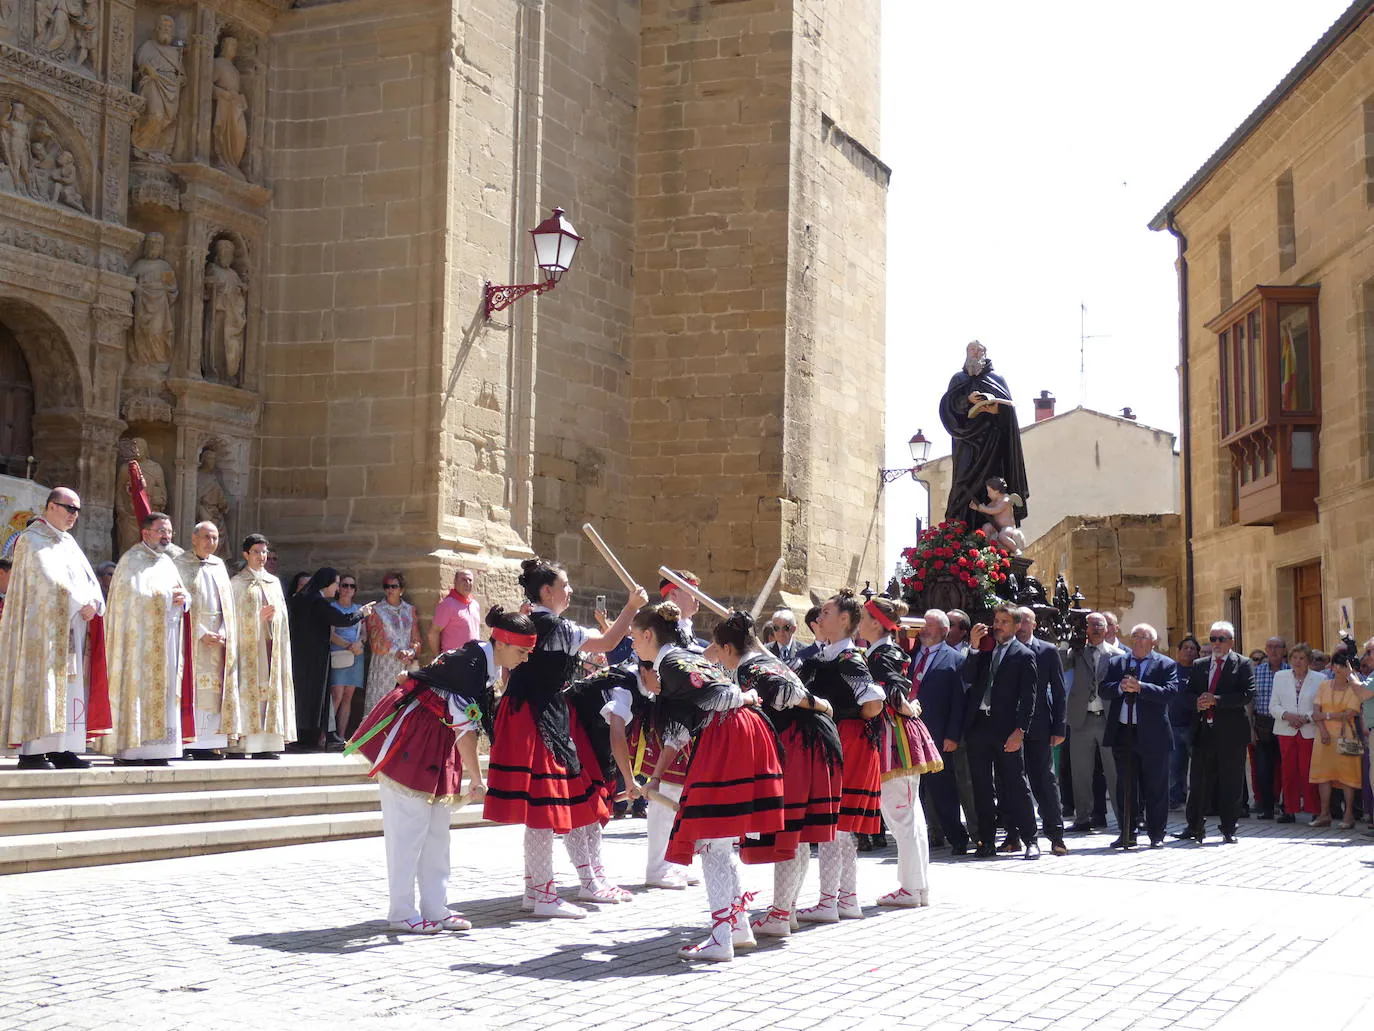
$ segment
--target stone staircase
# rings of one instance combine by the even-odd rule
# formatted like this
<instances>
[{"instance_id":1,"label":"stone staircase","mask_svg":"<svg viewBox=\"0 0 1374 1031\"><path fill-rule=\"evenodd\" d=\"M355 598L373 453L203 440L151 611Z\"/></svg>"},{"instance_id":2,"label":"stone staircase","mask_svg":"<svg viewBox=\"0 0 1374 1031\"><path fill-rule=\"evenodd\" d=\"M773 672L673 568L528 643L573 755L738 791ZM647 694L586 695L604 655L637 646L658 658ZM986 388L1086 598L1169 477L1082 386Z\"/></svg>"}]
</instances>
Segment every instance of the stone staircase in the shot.
<instances>
[{"instance_id":1,"label":"stone staircase","mask_svg":"<svg viewBox=\"0 0 1374 1031\"><path fill-rule=\"evenodd\" d=\"M382 829L378 786L366 776L367 763L333 754L284 755L278 760L228 760L217 762L173 762L168 768L117 768L98 757L92 769L77 771L17 771L14 759L0 760L0 874L139 861L375 835ZM453 827L482 824L480 806L454 812Z\"/></svg>"}]
</instances>

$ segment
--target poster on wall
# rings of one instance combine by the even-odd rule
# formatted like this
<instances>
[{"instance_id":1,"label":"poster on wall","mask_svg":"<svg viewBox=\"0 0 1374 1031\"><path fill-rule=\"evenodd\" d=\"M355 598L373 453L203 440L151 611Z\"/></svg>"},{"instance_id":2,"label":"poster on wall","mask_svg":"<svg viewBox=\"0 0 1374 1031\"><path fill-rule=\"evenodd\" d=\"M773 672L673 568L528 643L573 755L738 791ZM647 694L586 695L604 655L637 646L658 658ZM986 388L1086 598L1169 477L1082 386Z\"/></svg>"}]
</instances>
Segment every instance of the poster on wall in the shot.
<instances>
[{"instance_id":1,"label":"poster on wall","mask_svg":"<svg viewBox=\"0 0 1374 1031\"><path fill-rule=\"evenodd\" d=\"M49 488L31 480L8 476L0 475L0 556L11 558L16 540L31 519L42 514Z\"/></svg>"},{"instance_id":2,"label":"poster on wall","mask_svg":"<svg viewBox=\"0 0 1374 1031\"><path fill-rule=\"evenodd\" d=\"M1342 637L1353 638L1353 615L1354 605L1353 598L1342 598L1337 600L1338 628L1338 635Z\"/></svg>"}]
</instances>

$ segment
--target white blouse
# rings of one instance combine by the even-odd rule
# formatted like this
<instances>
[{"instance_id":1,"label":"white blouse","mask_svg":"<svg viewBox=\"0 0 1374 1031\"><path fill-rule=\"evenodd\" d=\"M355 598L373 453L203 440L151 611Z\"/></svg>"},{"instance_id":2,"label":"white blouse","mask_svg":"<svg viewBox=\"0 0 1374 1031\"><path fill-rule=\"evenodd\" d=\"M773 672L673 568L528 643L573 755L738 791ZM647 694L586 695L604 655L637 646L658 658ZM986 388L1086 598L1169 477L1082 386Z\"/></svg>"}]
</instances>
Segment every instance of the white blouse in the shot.
<instances>
[{"instance_id":1,"label":"white blouse","mask_svg":"<svg viewBox=\"0 0 1374 1031\"><path fill-rule=\"evenodd\" d=\"M1286 669L1275 672L1269 714L1275 719L1274 732L1276 736L1295 736L1300 733L1302 737L1312 739L1316 737L1316 727L1311 721L1316 697L1325 677L1321 672L1309 670L1299 689L1293 669ZM1291 727L1282 717L1285 712L1294 713L1307 717L1308 721L1300 729Z\"/></svg>"}]
</instances>

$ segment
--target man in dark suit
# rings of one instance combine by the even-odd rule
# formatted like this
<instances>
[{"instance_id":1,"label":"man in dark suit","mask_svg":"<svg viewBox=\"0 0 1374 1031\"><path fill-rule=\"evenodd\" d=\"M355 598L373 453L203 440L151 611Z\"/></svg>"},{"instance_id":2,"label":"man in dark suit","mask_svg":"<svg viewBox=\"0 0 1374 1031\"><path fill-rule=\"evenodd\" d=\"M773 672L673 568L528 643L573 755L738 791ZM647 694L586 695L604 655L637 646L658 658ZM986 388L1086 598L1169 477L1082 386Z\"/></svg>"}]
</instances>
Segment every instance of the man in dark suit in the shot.
<instances>
[{"instance_id":1,"label":"man in dark suit","mask_svg":"<svg viewBox=\"0 0 1374 1031\"><path fill-rule=\"evenodd\" d=\"M1005 602L996 608L991 632L995 643L990 651L981 650L990 628L980 623L971 630L969 655L963 666L962 676L969 689L966 697L965 738L973 784L979 843L977 857L996 856L997 788L1003 789L1002 811L1010 829L1024 841L1024 859L1039 859L1035 820L1024 760L1023 741L1032 720L1036 702L1036 664L1033 652L1014 637L1021 618L1017 606Z\"/></svg>"},{"instance_id":2,"label":"man in dark suit","mask_svg":"<svg viewBox=\"0 0 1374 1031\"><path fill-rule=\"evenodd\" d=\"M1143 802L1151 848L1163 846L1167 823L1170 756L1173 749L1173 734L1169 719L1170 703L1178 691L1179 671L1175 661L1154 651L1159 636L1151 625L1140 623L1130 631L1130 654L1112 656L1100 686L1100 696L1109 703L1104 741L1113 750L1117 779L1114 797L1120 835L1111 847L1129 849L1136 846L1135 820L1122 808L1129 797L1133 811Z\"/></svg>"},{"instance_id":3,"label":"man in dark suit","mask_svg":"<svg viewBox=\"0 0 1374 1031\"><path fill-rule=\"evenodd\" d=\"M1037 621L1034 611L1027 606L1019 609L1021 620L1016 633L1017 640L1026 645L1035 656L1037 679L1034 715L1024 741L1024 752L1027 775L1038 810L1043 835L1050 841L1053 855L1065 855L1068 851L1064 838L1063 812L1052 760L1052 749L1065 741L1065 716L1066 694L1061 660L1057 648L1048 641L1035 636ZM1011 830L998 852L1011 852L1021 849L1020 839Z\"/></svg>"},{"instance_id":4,"label":"man in dark suit","mask_svg":"<svg viewBox=\"0 0 1374 1031\"><path fill-rule=\"evenodd\" d=\"M773 639L767 646L768 650L791 668L795 669L799 667L798 653L800 649L795 640L796 620L790 609L779 609L773 613L770 622L773 633Z\"/></svg>"},{"instance_id":5,"label":"man in dark suit","mask_svg":"<svg viewBox=\"0 0 1374 1031\"><path fill-rule=\"evenodd\" d=\"M956 649L945 643L949 620L939 608L925 612L919 647L911 655L911 696L921 705L921 717L934 742L940 747L946 765L942 771L922 775L920 786L923 798L935 812L953 855L962 856L968 852L969 836L961 816L959 794L953 763L964 730L965 692L961 671L963 658Z\"/></svg>"},{"instance_id":6,"label":"man in dark suit","mask_svg":"<svg viewBox=\"0 0 1374 1031\"><path fill-rule=\"evenodd\" d=\"M1235 632L1231 623L1222 621L1213 624L1208 637L1213 650L1209 661L1197 661L1190 668L1188 690L1196 699L1193 752L1186 809L1187 825L1176 837L1202 842L1205 835L1205 818L1208 800L1215 794L1224 843L1233 843L1242 802L1246 755L1250 739L1250 726L1246 707L1253 695L1253 668L1249 659L1233 651Z\"/></svg>"}]
</instances>

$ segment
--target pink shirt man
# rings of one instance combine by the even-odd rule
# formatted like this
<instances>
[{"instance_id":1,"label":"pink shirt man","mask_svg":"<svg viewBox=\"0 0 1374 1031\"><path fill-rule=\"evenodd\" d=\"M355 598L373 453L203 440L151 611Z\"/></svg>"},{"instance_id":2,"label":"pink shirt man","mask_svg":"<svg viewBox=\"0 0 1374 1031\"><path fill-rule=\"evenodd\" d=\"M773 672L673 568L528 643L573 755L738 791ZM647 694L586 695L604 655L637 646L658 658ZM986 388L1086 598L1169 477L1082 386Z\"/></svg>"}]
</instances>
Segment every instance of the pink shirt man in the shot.
<instances>
[{"instance_id":1,"label":"pink shirt man","mask_svg":"<svg viewBox=\"0 0 1374 1031\"><path fill-rule=\"evenodd\" d=\"M454 588L437 606L430 634L430 647L436 653L459 649L472 640L480 640L483 619L480 607L471 594L474 578L471 570L460 570L455 574Z\"/></svg>"}]
</instances>

